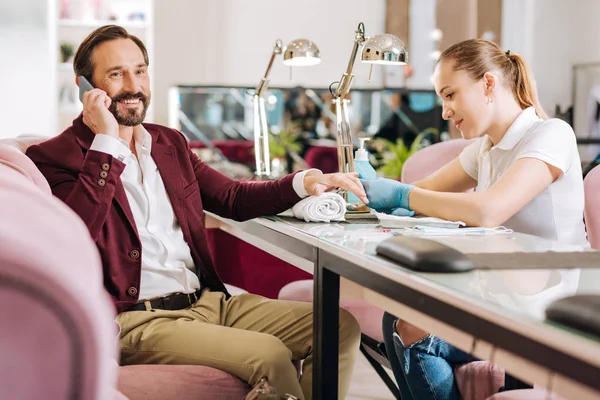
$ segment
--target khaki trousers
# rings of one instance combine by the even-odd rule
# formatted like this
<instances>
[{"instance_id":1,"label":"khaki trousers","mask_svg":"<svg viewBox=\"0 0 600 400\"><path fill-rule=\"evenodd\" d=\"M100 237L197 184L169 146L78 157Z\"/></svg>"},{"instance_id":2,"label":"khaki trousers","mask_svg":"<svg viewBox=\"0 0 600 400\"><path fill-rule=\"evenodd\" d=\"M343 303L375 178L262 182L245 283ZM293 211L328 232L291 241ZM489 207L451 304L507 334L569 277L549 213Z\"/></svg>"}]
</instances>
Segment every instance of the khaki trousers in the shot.
<instances>
[{"instance_id":1,"label":"khaki trousers","mask_svg":"<svg viewBox=\"0 0 600 400\"><path fill-rule=\"evenodd\" d=\"M313 322L312 303L273 300L251 294L243 294L226 299L224 293L205 290L193 307L175 311L159 310L123 312L116 317L122 329L120 342L122 364L173 364L202 365L216 368L236 376L253 386L265 375L280 394L288 393L305 400L312 400L313 335ZM347 393L360 341L360 328L353 316L344 310L340 310L339 387L339 398L344 399ZM304 360L300 381L292 360Z\"/></svg>"}]
</instances>

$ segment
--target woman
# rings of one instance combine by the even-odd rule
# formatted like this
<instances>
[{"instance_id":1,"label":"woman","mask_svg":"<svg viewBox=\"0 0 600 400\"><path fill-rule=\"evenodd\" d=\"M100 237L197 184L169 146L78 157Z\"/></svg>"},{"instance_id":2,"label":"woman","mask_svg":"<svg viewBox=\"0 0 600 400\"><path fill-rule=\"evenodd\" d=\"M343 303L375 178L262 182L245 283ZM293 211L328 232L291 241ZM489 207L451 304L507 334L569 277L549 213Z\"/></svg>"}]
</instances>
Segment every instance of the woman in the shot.
<instances>
[{"instance_id":1,"label":"woman","mask_svg":"<svg viewBox=\"0 0 600 400\"><path fill-rule=\"evenodd\" d=\"M494 227L501 225L517 231L575 245L588 246L583 218L584 199L582 173L574 132L568 124L558 119L548 119L538 102L534 80L528 66L518 54L503 51L493 43L478 38L459 43L447 49L440 57L434 75L435 88L443 103L443 118L454 123L465 139L476 139L455 159L430 176L411 185L385 179L362 180L372 208L398 215L422 214L454 221L461 220L472 226ZM467 354L447 343L387 313L384 317L383 325L386 347L403 400L448 400L461 399L452 372L453 365L472 361ZM477 191L464 193L475 186Z\"/></svg>"}]
</instances>

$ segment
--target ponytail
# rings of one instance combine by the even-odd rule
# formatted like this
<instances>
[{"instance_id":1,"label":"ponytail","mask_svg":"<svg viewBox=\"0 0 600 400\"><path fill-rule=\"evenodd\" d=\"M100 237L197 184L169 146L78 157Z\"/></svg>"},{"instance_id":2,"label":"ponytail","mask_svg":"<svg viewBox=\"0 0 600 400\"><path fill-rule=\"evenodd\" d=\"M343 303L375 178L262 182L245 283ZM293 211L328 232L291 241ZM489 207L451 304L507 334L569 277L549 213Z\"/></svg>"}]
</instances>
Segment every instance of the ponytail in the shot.
<instances>
[{"instance_id":1,"label":"ponytail","mask_svg":"<svg viewBox=\"0 0 600 400\"><path fill-rule=\"evenodd\" d=\"M438 62L448 59L454 61L454 70L464 70L475 80L482 79L486 71L499 70L509 84L514 97L522 109L534 107L538 116L543 119L548 119L548 116L540 105L537 95L536 83L529 67L523 58L517 54L502 50L493 42L481 39L471 39L456 44L445 50L441 55Z\"/></svg>"},{"instance_id":2,"label":"ponytail","mask_svg":"<svg viewBox=\"0 0 600 400\"><path fill-rule=\"evenodd\" d=\"M548 119L548 115L546 114L538 100L536 83L530 68L524 59L520 55L512 53L508 50L507 56L514 65L514 70L512 84L512 91L515 98L523 110L524 109L532 106L535 108L537 116L543 119Z\"/></svg>"}]
</instances>

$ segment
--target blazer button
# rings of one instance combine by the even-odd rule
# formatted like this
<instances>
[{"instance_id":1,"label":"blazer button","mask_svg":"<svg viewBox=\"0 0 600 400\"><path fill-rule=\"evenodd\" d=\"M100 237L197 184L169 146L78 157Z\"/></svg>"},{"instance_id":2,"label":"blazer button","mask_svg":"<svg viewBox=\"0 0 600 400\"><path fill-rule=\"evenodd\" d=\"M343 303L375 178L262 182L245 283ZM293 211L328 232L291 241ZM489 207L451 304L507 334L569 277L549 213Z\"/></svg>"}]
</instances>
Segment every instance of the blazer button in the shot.
<instances>
[{"instance_id":1,"label":"blazer button","mask_svg":"<svg viewBox=\"0 0 600 400\"><path fill-rule=\"evenodd\" d=\"M139 251L134 249L130 251L129 256L133 259L138 259L140 255L140 253Z\"/></svg>"},{"instance_id":2,"label":"blazer button","mask_svg":"<svg viewBox=\"0 0 600 400\"><path fill-rule=\"evenodd\" d=\"M104 163L104 165L103 163L101 167L104 171L108 171L110 168L110 167L108 163Z\"/></svg>"},{"instance_id":3,"label":"blazer button","mask_svg":"<svg viewBox=\"0 0 600 400\"><path fill-rule=\"evenodd\" d=\"M108 174L106 171L101 171L100 173L100 177L103 178L107 178Z\"/></svg>"},{"instance_id":4,"label":"blazer button","mask_svg":"<svg viewBox=\"0 0 600 400\"><path fill-rule=\"evenodd\" d=\"M102 187L105 186L105 182L106 183L104 179L99 179L97 182L98 185Z\"/></svg>"},{"instance_id":5,"label":"blazer button","mask_svg":"<svg viewBox=\"0 0 600 400\"><path fill-rule=\"evenodd\" d=\"M130 296L134 297L136 296L138 292L137 288L133 287L129 287L127 291Z\"/></svg>"}]
</instances>

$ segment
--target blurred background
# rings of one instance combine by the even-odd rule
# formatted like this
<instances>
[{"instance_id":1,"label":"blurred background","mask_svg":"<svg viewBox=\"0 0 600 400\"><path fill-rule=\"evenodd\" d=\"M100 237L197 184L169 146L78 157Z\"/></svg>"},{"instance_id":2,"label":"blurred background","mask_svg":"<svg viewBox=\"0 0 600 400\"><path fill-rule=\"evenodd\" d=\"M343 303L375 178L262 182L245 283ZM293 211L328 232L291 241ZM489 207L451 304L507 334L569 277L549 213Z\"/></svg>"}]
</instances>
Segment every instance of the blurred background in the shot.
<instances>
[{"instance_id":1,"label":"blurred background","mask_svg":"<svg viewBox=\"0 0 600 400\"><path fill-rule=\"evenodd\" d=\"M600 23L600 0L359 0L258 0L0 0L0 117L3 123L0 138L30 133L52 136L64 130L81 111L72 65L73 54L85 36L95 28L110 23L120 24L143 40L149 49L152 101L147 120L180 129L203 159L216 165L226 160L229 175L244 177L254 166L252 93L265 71L275 40L309 39L320 47L322 62L311 68L289 68L276 58L265 98L273 168L280 174L309 166L328 172L337 171L335 111L331 104L330 83L338 81L346 68L358 22L364 23L367 36L385 32L398 36L408 46L409 62L408 66L375 66L369 82L369 65L356 61L349 110L354 145L359 137L368 137L371 161L381 175L398 178L404 160L420 147L461 135L441 119L441 108L430 79L439 53L450 45L469 38L483 37L525 57L536 76L541 103L549 115L564 119L575 128L583 164L592 166L600 150Z\"/></svg>"}]
</instances>

